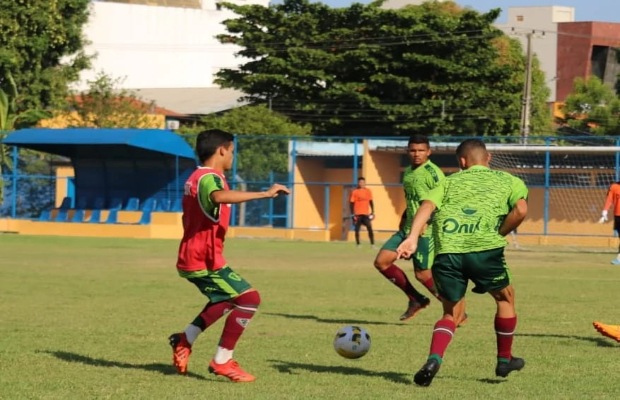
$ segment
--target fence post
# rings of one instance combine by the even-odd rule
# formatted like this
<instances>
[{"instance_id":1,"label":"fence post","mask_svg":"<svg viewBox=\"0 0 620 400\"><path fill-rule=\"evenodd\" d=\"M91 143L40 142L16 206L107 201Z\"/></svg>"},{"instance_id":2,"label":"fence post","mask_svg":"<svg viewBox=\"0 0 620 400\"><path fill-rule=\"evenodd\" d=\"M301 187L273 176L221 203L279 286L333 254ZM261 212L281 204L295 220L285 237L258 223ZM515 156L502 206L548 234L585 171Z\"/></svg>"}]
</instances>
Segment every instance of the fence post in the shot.
<instances>
[{"instance_id":1,"label":"fence post","mask_svg":"<svg viewBox=\"0 0 620 400\"><path fill-rule=\"evenodd\" d=\"M325 209L324 210L324 220L325 230L328 230L329 228L330 205L330 185L328 182L325 187L324 194Z\"/></svg>"},{"instance_id":2,"label":"fence post","mask_svg":"<svg viewBox=\"0 0 620 400\"><path fill-rule=\"evenodd\" d=\"M358 152L358 148L357 143L358 145L358 139L354 137L353 145L354 143L353 170L353 183L356 184L358 180L358 167L359 163L358 156L359 158Z\"/></svg>"},{"instance_id":3,"label":"fence post","mask_svg":"<svg viewBox=\"0 0 620 400\"><path fill-rule=\"evenodd\" d=\"M294 228L294 211L295 179L296 157L296 150L297 138L293 137L292 139L292 143L289 148L290 148L290 156L291 162L289 171L288 184L290 188L290 194L287 199L288 203L288 215L287 228L291 229Z\"/></svg>"},{"instance_id":4,"label":"fence post","mask_svg":"<svg viewBox=\"0 0 620 400\"><path fill-rule=\"evenodd\" d=\"M617 148L616 150L616 177L615 181L618 182L620 179L620 150L619 152ZM620 147L620 139L616 139L616 147Z\"/></svg>"},{"instance_id":5,"label":"fence post","mask_svg":"<svg viewBox=\"0 0 620 400\"><path fill-rule=\"evenodd\" d=\"M238 144L238 135L234 135L233 140L234 151L236 155L233 159L232 172L232 180L231 182L232 190L236 190L237 182L237 163L239 151ZM231 211L230 226L237 226L236 219L237 204L231 204Z\"/></svg>"},{"instance_id":6,"label":"fence post","mask_svg":"<svg viewBox=\"0 0 620 400\"><path fill-rule=\"evenodd\" d=\"M269 200L268 207L268 225L273 228L273 224L274 204L274 199L272 196ZM269 174L269 187L273 186L274 182L274 174L272 170Z\"/></svg>"},{"instance_id":7,"label":"fence post","mask_svg":"<svg viewBox=\"0 0 620 400\"><path fill-rule=\"evenodd\" d=\"M550 146L550 139L547 137L546 142L547 149L545 155L545 173L544 177L545 181L544 186L544 221L543 234L548 235L549 210L550 196L550 152L548 147Z\"/></svg>"},{"instance_id":8,"label":"fence post","mask_svg":"<svg viewBox=\"0 0 620 400\"><path fill-rule=\"evenodd\" d=\"M13 160L12 181L12 192L11 215L12 218L16 218L17 204L17 190L18 168L18 150L17 146L13 146L13 152L12 156Z\"/></svg>"}]
</instances>

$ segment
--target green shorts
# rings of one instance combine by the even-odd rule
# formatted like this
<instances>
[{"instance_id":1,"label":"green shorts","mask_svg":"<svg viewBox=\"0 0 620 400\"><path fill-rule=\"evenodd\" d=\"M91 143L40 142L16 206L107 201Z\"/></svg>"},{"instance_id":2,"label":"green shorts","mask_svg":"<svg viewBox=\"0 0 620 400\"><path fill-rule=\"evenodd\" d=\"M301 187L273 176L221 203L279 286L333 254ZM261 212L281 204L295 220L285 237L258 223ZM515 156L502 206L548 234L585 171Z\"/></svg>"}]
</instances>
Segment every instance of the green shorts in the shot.
<instances>
[{"instance_id":1,"label":"green shorts","mask_svg":"<svg viewBox=\"0 0 620 400\"><path fill-rule=\"evenodd\" d=\"M505 261L504 247L485 251L460 254L440 254L436 256L432 269L434 282L441 297L453 302L461 300L465 295L469 279L476 285L471 291L480 294L503 289L511 283L510 273Z\"/></svg>"},{"instance_id":2,"label":"green shorts","mask_svg":"<svg viewBox=\"0 0 620 400\"><path fill-rule=\"evenodd\" d=\"M429 237L420 237L418 240L418 245L416 253L412 256L414 268L418 270L429 270L433 264L434 256L434 243L433 239L430 235ZM388 239L382 247L381 250L386 250L395 252L400 244L409 236L402 231L398 231Z\"/></svg>"},{"instance_id":3,"label":"green shorts","mask_svg":"<svg viewBox=\"0 0 620 400\"><path fill-rule=\"evenodd\" d=\"M215 303L232 299L238 296L253 287L239 275L233 271L230 267L227 266L215 271L204 270L191 272L179 272L180 275L195 285L196 285L202 294L209 298L210 302Z\"/></svg>"}]
</instances>

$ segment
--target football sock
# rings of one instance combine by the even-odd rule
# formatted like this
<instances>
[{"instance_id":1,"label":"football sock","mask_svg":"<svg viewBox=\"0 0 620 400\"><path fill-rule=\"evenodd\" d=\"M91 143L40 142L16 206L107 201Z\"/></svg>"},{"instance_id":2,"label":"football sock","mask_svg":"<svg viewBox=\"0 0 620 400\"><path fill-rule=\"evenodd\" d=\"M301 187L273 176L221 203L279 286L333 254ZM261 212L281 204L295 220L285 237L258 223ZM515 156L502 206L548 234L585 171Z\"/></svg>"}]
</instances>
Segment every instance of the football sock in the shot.
<instances>
[{"instance_id":1,"label":"football sock","mask_svg":"<svg viewBox=\"0 0 620 400\"><path fill-rule=\"evenodd\" d=\"M218 346L214 359L215 363L219 364L223 364L227 362L232 358L233 354L233 350L229 350L222 347Z\"/></svg>"},{"instance_id":2,"label":"football sock","mask_svg":"<svg viewBox=\"0 0 620 400\"><path fill-rule=\"evenodd\" d=\"M411 285L411 284L405 273L398 267L393 264L384 270L380 270L381 274L398 287L407 295L410 301L416 301L424 297Z\"/></svg>"},{"instance_id":3,"label":"football sock","mask_svg":"<svg viewBox=\"0 0 620 400\"><path fill-rule=\"evenodd\" d=\"M434 327L432 338L431 346L428 359L436 359L441 364L445 351L449 344L454 334L456 327L455 323L453 321L446 319L442 319L437 322Z\"/></svg>"},{"instance_id":4,"label":"football sock","mask_svg":"<svg viewBox=\"0 0 620 400\"><path fill-rule=\"evenodd\" d=\"M214 303L209 302L191 324L196 326L203 330L210 326L235 307L230 302L224 301L220 302Z\"/></svg>"},{"instance_id":5,"label":"football sock","mask_svg":"<svg viewBox=\"0 0 620 400\"><path fill-rule=\"evenodd\" d=\"M369 224L368 229L369 238L371 245L374 245L374 233L371 226Z\"/></svg>"},{"instance_id":6,"label":"football sock","mask_svg":"<svg viewBox=\"0 0 620 400\"><path fill-rule=\"evenodd\" d=\"M438 299L441 300L441 298L437 291L432 277L423 282L423 284L431 293L434 296Z\"/></svg>"},{"instance_id":7,"label":"football sock","mask_svg":"<svg viewBox=\"0 0 620 400\"><path fill-rule=\"evenodd\" d=\"M192 345L203 330L199 327L195 325L191 324L189 324L187 328L186 328L184 332L186 336L186 338L189 344Z\"/></svg>"},{"instance_id":8,"label":"football sock","mask_svg":"<svg viewBox=\"0 0 620 400\"><path fill-rule=\"evenodd\" d=\"M517 321L517 317L507 318L501 318L496 315L494 323L497 341L497 354L498 362L510 362L512 357L511 352L512 343Z\"/></svg>"},{"instance_id":9,"label":"football sock","mask_svg":"<svg viewBox=\"0 0 620 400\"><path fill-rule=\"evenodd\" d=\"M244 331L257 309L260 302L260 297L257 291L251 291L243 294L234 299L235 307L226 319L219 346L225 349L234 350L236 343Z\"/></svg>"}]
</instances>

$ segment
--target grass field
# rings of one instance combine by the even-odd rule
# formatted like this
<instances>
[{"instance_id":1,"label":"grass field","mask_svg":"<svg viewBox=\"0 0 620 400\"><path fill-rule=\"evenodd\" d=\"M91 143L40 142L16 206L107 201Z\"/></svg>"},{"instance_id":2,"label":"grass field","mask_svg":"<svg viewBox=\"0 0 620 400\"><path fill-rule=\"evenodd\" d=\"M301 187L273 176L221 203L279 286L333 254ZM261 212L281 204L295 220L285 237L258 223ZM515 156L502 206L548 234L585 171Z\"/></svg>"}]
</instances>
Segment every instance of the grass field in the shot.
<instances>
[{"instance_id":1,"label":"grass field","mask_svg":"<svg viewBox=\"0 0 620 400\"><path fill-rule=\"evenodd\" d=\"M177 241L10 236L2 235L0 243L0 399L44 398L67 399L111 398L172 399L394 399L407 398L444 399L517 398L522 399L617 398L620 345L597 334L590 324L594 320L620 324L620 314L616 297L620 289L620 269L608 263L614 255L544 250L506 252L515 282L519 320L513 353L526 359L526 368L505 379L495 379L495 337L493 327L494 303L490 297L467 293L469 322L459 330L447 351L443 367L430 388L419 388L412 384L412 375L425 362L433 325L441 312L436 301L409 323L397 322L406 305L406 297L372 268L374 250L341 243L312 243L238 239L227 242L228 262L261 292L262 306L236 348L235 359L258 379L252 384L235 384L206 372L224 322L220 321L198 339L190 363L188 376L176 376L166 336L183 329L203 307L205 300L193 286L177 277L174 267ZM357 361L340 358L331 347L336 329L348 324L358 324L368 330L373 340L370 353ZM407 261L399 264L410 273Z\"/></svg>"}]
</instances>

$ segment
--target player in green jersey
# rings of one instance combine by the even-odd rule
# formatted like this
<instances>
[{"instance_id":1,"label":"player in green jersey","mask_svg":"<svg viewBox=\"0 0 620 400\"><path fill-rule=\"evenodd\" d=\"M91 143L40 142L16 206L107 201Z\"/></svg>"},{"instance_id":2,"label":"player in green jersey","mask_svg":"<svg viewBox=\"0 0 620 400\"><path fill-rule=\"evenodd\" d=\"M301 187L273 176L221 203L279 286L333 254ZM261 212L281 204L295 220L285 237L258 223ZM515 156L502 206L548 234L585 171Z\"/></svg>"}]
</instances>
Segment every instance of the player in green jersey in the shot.
<instances>
[{"instance_id":1,"label":"player in green jersey","mask_svg":"<svg viewBox=\"0 0 620 400\"><path fill-rule=\"evenodd\" d=\"M523 359L512 356L512 343L517 321L514 305L515 295L509 271L504 259L505 236L519 226L527 214L527 199L528 191L523 181L505 172L489 169L490 156L483 142L477 139L470 139L462 142L455 151L462 171L449 176L425 196L414 218L409 236L397 249L398 256L406 258L415 252L420 237L427 222L436 209L432 222L434 230L436 256L432 269L433 278L440 294L444 311L443 318L435 324L429 356L426 363L414 377L415 384L428 387L438 371L445 351L453 336L457 324L464 312L464 297L469 279L476 285L472 291L476 293L490 293L497 303L497 310L494 321L497 341L497 363L495 372L497 376L506 377L510 372L522 369L525 363Z\"/></svg>"},{"instance_id":2,"label":"player in green jersey","mask_svg":"<svg viewBox=\"0 0 620 400\"><path fill-rule=\"evenodd\" d=\"M377 255L374 264L379 272L403 291L409 299L407 310L401 315L400 320L405 321L413 317L430 303L429 299L415 290L405 273L393 263L397 260L396 249L408 235L414 215L419 207L421 199L444 178L443 172L433 163L429 159L431 152L428 137L420 134L414 134L409 138L407 152L411 164L405 171L403 177L403 184L406 201L406 209L402 217L398 232L386 242ZM413 256L413 262L416 279L426 287L434 296L438 297L434 284L430 268L433 262L433 255L434 245L430 226L419 239L418 250Z\"/></svg>"}]
</instances>

